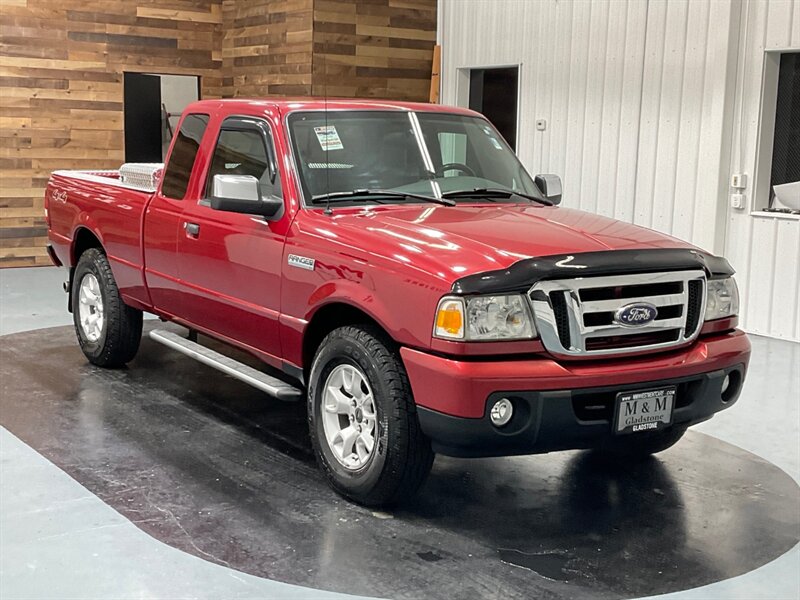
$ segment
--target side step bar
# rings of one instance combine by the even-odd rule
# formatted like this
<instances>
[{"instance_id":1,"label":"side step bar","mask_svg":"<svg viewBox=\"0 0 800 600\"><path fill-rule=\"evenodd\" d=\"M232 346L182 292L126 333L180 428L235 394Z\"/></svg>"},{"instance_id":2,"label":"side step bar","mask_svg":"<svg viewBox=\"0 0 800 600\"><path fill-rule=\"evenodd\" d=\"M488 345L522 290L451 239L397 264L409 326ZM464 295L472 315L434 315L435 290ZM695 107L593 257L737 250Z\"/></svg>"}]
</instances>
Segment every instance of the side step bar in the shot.
<instances>
[{"instance_id":1,"label":"side step bar","mask_svg":"<svg viewBox=\"0 0 800 600\"><path fill-rule=\"evenodd\" d=\"M155 341L169 347L254 387L280 400L287 401L302 400L304 394L302 390L275 377L269 375L172 332L158 329L150 332L149 337Z\"/></svg>"}]
</instances>

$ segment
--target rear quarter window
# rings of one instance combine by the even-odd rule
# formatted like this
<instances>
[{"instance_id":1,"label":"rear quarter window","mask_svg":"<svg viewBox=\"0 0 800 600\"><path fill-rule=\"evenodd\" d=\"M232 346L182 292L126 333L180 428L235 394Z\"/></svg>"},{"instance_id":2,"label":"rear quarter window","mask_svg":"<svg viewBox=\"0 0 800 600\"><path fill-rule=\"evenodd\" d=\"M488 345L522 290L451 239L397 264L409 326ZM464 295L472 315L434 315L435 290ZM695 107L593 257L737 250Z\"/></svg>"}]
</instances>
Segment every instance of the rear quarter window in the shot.
<instances>
[{"instance_id":1,"label":"rear quarter window","mask_svg":"<svg viewBox=\"0 0 800 600\"><path fill-rule=\"evenodd\" d=\"M200 144L209 120L209 116L204 114L191 114L186 116L182 123L168 160L162 184L161 193L168 198L177 199L183 199L186 193L189 181Z\"/></svg>"}]
</instances>

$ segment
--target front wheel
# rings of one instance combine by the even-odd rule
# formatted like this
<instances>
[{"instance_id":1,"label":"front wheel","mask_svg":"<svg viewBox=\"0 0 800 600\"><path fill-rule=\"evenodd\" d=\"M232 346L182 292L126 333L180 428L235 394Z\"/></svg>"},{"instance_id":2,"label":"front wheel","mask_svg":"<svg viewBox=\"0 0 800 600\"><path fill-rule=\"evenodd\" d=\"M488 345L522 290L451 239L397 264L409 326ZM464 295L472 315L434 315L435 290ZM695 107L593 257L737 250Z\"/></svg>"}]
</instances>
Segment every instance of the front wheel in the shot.
<instances>
[{"instance_id":1,"label":"front wheel","mask_svg":"<svg viewBox=\"0 0 800 600\"><path fill-rule=\"evenodd\" d=\"M100 249L92 248L82 254L76 266L72 281L72 308L74 325L81 350L90 362L101 367L121 367L134 358L140 345L143 317L142 312L126 305L122 300L107 257Z\"/></svg>"},{"instance_id":2,"label":"front wheel","mask_svg":"<svg viewBox=\"0 0 800 600\"><path fill-rule=\"evenodd\" d=\"M363 505L376 506L395 504L413 495L424 481L430 470L434 456L429 442L420 429L409 382L401 360L391 341L377 328L365 325L342 327L331 332L322 342L316 354L310 373L308 395L308 414L311 439L317 459L331 486L339 493Z\"/></svg>"}]
</instances>

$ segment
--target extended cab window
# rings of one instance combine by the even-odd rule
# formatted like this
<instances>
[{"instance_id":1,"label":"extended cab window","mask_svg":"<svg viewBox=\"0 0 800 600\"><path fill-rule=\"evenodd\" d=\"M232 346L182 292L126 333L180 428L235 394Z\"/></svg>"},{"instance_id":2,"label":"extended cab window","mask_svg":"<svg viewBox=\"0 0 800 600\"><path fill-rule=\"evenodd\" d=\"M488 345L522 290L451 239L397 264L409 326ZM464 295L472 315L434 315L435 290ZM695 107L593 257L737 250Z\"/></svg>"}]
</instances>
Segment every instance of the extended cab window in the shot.
<instances>
[{"instance_id":1,"label":"extended cab window","mask_svg":"<svg viewBox=\"0 0 800 600\"><path fill-rule=\"evenodd\" d=\"M243 128L236 125L229 126L223 125L214 153L209 171L208 180L206 188L206 196L211 196L213 177L217 175L249 175L258 179L263 197L281 197L280 177L275 166L273 166L275 176L273 184L271 174L269 157L274 155L272 141L263 129L252 127Z\"/></svg>"},{"instance_id":2,"label":"extended cab window","mask_svg":"<svg viewBox=\"0 0 800 600\"><path fill-rule=\"evenodd\" d=\"M164 196L175 199L183 199L186 193L196 156L209 119L208 115L198 114L192 114L185 117L181 126L169 157L165 172L161 191Z\"/></svg>"}]
</instances>

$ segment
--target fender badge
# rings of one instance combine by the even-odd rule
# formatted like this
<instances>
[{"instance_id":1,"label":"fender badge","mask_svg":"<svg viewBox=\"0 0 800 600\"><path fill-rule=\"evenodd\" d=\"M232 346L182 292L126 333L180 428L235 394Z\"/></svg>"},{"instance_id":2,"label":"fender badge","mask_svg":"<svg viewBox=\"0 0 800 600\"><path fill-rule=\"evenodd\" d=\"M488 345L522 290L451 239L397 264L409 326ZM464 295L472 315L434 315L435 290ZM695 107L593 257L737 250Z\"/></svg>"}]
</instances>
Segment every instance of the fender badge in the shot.
<instances>
[{"instance_id":1,"label":"fender badge","mask_svg":"<svg viewBox=\"0 0 800 600\"><path fill-rule=\"evenodd\" d=\"M575 256L571 255L566 258L556 262L555 266L563 268L585 269L588 266L584 265L577 265L567 264L574 260Z\"/></svg>"},{"instance_id":2,"label":"fender badge","mask_svg":"<svg viewBox=\"0 0 800 600\"><path fill-rule=\"evenodd\" d=\"M315 259L310 258L292 254L288 254L288 265L299 268L313 271L315 268Z\"/></svg>"}]
</instances>

